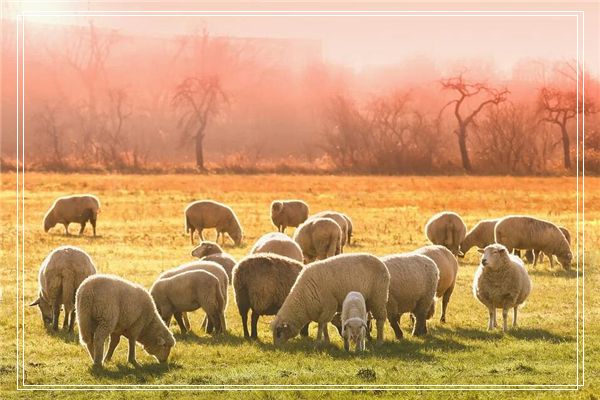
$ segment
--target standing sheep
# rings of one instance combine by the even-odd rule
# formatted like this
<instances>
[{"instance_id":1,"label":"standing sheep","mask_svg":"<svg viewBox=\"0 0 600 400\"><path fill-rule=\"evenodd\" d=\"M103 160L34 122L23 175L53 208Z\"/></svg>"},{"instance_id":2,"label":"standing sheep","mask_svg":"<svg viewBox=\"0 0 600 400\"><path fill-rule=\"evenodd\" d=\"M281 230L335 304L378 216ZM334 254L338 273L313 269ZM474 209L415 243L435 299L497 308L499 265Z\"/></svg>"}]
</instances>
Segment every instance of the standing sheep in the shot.
<instances>
[{"instance_id":1,"label":"standing sheep","mask_svg":"<svg viewBox=\"0 0 600 400\"><path fill-rule=\"evenodd\" d=\"M402 314L411 313L415 318L415 322L412 335L419 336L427 333L426 320L434 315L435 304L434 299L439 277L438 268L431 258L423 255L411 253L388 255L381 259L389 271L390 276L389 295L387 305L387 316L397 340L404 336L399 324Z\"/></svg>"},{"instance_id":2,"label":"standing sheep","mask_svg":"<svg viewBox=\"0 0 600 400\"><path fill-rule=\"evenodd\" d=\"M493 244L480 251L483 255L479 266L475 274L473 282L473 295L488 308L489 314L488 331L497 326L496 317L496 308L502 308L503 318L503 331L507 332L507 316L509 308L513 308L513 327L517 326L517 309L527 298L531 290L531 282L521 259L509 253L505 246L498 244Z\"/></svg>"},{"instance_id":3,"label":"standing sheep","mask_svg":"<svg viewBox=\"0 0 600 400\"><path fill-rule=\"evenodd\" d=\"M100 203L97 197L89 194L66 196L56 199L52 206L45 215L44 220L44 231L47 232L56 225L60 224L64 225L66 235L69 236L68 227L70 223L79 223L81 226L79 236L83 234L87 221L91 223L93 230L93 236L96 237L96 226L97 216L100 210Z\"/></svg>"},{"instance_id":4,"label":"standing sheep","mask_svg":"<svg viewBox=\"0 0 600 400\"><path fill-rule=\"evenodd\" d=\"M527 250L532 249L538 249L544 252L550 259L553 267L552 255L556 255L559 262L565 270L570 270L571 267L572 255L569 244L565 236L557 226L550 222L527 216L520 216L508 216L499 220L495 227L495 236L496 242L505 246L511 251L515 249Z\"/></svg>"},{"instance_id":5,"label":"standing sheep","mask_svg":"<svg viewBox=\"0 0 600 400\"><path fill-rule=\"evenodd\" d=\"M39 296L30 306L39 306L44 323L51 323L54 331L58 330L58 322L61 308L63 304L65 313L63 325L63 329L67 327L69 332L73 331L75 319L75 298L77 289L87 277L96 273L96 269L89 255L81 249L71 246L63 246L55 249L44 259L41 265L38 278L39 286Z\"/></svg>"},{"instance_id":6,"label":"standing sheep","mask_svg":"<svg viewBox=\"0 0 600 400\"><path fill-rule=\"evenodd\" d=\"M445 211L434 215L430 218L425 227L425 232L427 237L433 244L442 245L449 249L455 256L465 256L459 249L459 247L465 238L466 232L466 226L461 217L457 213Z\"/></svg>"},{"instance_id":7,"label":"standing sheep","mask_svg":"<svg viewBox=\"0 0 600 400\"><path fill-rule=\"evenodd\" d=\"M182 318L182 313L194 311L199 308L203 309L206 313L217 333L222 333L225 328L224 301L221 288L221 284L216 276L204 270L194 270L175 275L171 277L157 280L150 289L150 293L155 303L159 314L166 324L174 315L183 335L188 331Z\"/></svg>"},{"instance_id":8,"label":"standing sheep","mask_svg":"<svg viewBox=\"0 0 600 400\"><path fill-rule=\"evenodd\" d=\"M371 312L376 321L377 331L377 344L383 343L384 334L383 330L386 317L386 307L390 282L390 274L387 268L377 257L368 254L354 253L356 254L339 255L325 260L314 262L303 269L271 325L275 345L281 344L297 335L300 329L312 320L318 322L318 330L317 339L329 343L327 324L333 317L336 312L341 310L343 302L349 292L354 291L360 292L364 296L367 310Z\"/></svg>"},{"instance_id":9,"label":"standing sheep","mask_svg":"<svg viewBox=\"0 0 600 400\"><path fill-rule=\"evenodd\" d=\"M293 239L301 248L305 263L309 263L316 260L322 260L341 253L341 239L342 233L338 224L333 220L329 218L315 218L306 221L295 230Z\"/></svg>"},{"instance_id":10,"label":"standing sheep","mask_svg":"<svg viewBox=\"0 0 600 400\"><path fill-rule=\"evenodd\" d=\"M301 248L296 242L286 235L278 232L266 234L259 238L250 251L251 254L262 253L272 253L291 258L300 262L303 262L303 254Z\"/></svg>"},{"instance_id":11,"label":"standing sheep","mask_svg":"<svg viewBox=\"0 0 600 400\"><path fill-rule=\"evenodd\" d=\"M233 270L233 284L237 306L242 319L244 338L257 339L257 323L260 315L275 315L283 304L303 267L301 263L292 259L274 254L260 253L243 258ZM251 334L247 330L248 310L251 310ZM308 323L303 329L303 335L308 335Z\"/></svg>"},{"instance_id":12,"label":"standing sheep","mask_svg":"<svg viewBox=\"0 0 600 400\"><path fill-rule=\"evenodd\" d=\"M544 254L541 250L538 249L534 250L527 250L525 256L528 262L533 263L534 267L539 262L543 261ZM559 229L563 234L570 246L571 244L571 236L569 232L566 227L558 226ZM549 257L550 261L551 267L553 267L553 260L552 256Z\"/></svg>"},{"instance_id":13,"label":"standing sheep","mask_svg":"<svg viewBox=\"0 0 600 400\"><path fill-rule=\"evenodd\" d=\"M495 243L494 228L499 219L485 219L478 222L466 235L460 246L460 251L464 256L472 247L476 246L482 249L491 244Z\"/></svg>"},{"instance_id":14,"label":"standing sheep","mask_svg":"<svg viewBox=\"0 0 600 400\"><path fill-rule=\"evenodd\" d=\"M310 220L318 218L329 218L333 220L337 223L340 228L341 232L341 242L340 253L342 252L347 240L348 234L348 222L347 217L340 213L335 211L323 211L313 215L308 219Z\"/></svg>"},{"instance_id":15,"label":"standing sheep","mask_svg":"<svg viewBox=\"0 0 600 400\"><path fill-rule=\"evenodd\" d=\"M219 236L222 235L222 243L224 246L226 232L234 242L236 246L240 246L243 236L242 229L237 217L231 208L223 204L210 200L191 202L185 209L185 226L186 230L190 235L190 240L193 245L193 234L197 230L202 241L204 240L203 233L203 229L212 228L216 228L217 232L217 237L215 241L218 242Z\"/></svg>"},{"instance_id":16,"label":"standing sheep","mask_svg":"<svg viewBox=\"0 0 600 400\"><path fill-rule=\"evenodd\" d=\"M442 308L440 320L442 322L446 322L446 315L447 307L455 286L458 270L458 262L451 252L443 246L437 245L432 245L419 248L414 253L426 256L432 259L438 268L439 272L439 279L436 291L436 297L442 299Z\"/></svg>"},{"instance_id":17,"label":"standing sheep","mask_svg":"<svg viewBox=\"0 0 600 400\"><path fill-rule=\"evenodd\" d=\"M309 214L309 207L304 201L298 200L276 200L271 203L271 219L274 225L278 228L278 232L284 233L286 228L289 226L293 227L297 227L307 219Z\"/></svg>"},{"instance_id":18,"label":"standing sheep","mask_svg":"<svg viewBox=\"0 0 600 400\"><path fill-rule=\"evenodd\" d=\"M129 341L129 349L128 362L138 367L135 355L136 340L140 342L146 351L162 363L167 361L171 349L175 344L174 337L160 317L153 301L147 290L140 286L115 276L96 274L85 279L77 291L76 298L76 305L80 342L86 346L95 366L99 367L110 360L119 341L121 336L125 336ZM108 351L103 359L105 339L111 336Z\"/></svg>"},{"instance_id":19,"label":"standing sheep","mask_svg":"<svg viewBox=\"0 0 600 400\"><path fill-rule=\"evenodd\" d=\"M224 268L227 274L230 285L232 280L232 270L237 262L231 255L223 251L223 249L216 243L208 241L203 241L191 251L191 255L198 258L203 261L212 261L218 263Z\"/></svg>"},{"instance_id":20,"label":"standing sheep","mask_svg":"<svg viewBox=\"0 0 600 400\"><path fill-rule=\"evenodd\" d=\"M350 343L355 343L355 351L365 351L365 340L367 332L367 312L364 298L360 292L349 292L346 297L342 305L341 318L342 331L341 333L344 340L344 347L346 351L349 351Z\"/></svg>"}]
</instances>

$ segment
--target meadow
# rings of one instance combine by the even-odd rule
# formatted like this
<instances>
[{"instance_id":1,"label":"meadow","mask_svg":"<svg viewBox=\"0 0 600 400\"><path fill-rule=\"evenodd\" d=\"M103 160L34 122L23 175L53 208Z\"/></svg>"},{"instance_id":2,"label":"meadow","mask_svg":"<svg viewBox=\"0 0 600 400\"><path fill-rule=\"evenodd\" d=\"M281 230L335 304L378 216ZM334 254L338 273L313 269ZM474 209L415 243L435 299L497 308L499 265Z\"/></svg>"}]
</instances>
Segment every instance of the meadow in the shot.
<instances>
[{"instance_id":1,"label":"meadow","mask_svg":"<svg viewBox=\"0 0 600 400\"><path fill-rule=\"evenodd\" d=\"M600 349L598 306L600 219L600 178L586 179L585 274L579 269L580 282L586 282L586 384L580 390L531 392L487 385L572 385L582 382L583 371L577 368L577 310L578 271L574 261L573 271L563 271L557 263L552 270L547 262L528 268L534 288L520 315L520 327L504 334L499 330L487 332L487 310L472 296L471 283L480 256L473 248L460 263L458 279L448 310L447 324L439 323L439 306L429 324L430 334L420 339L407 334L401 342L393 340L393 330L386 324L386 343L380 347L369 346L361 356L344 352L338 333L330 326L332 345L319 347L315 342L316 326L312 326L309 339L296 338L279 348L273 347L268 316L259 321L259 342L245 342L231 287L227 315L229 333L215 338L200 331L201 311L191 315L192 333L184 337L172 326L177 342L167 366L160 366L139 347L140 370L126 364L127 346L123 340L103 372L92 371L90 358L75 335L48 332L43 325L37 307L24 307L24 323L19 333L25 345L20 354L25 370L25 385L109 385L113 384L150 385L323 385L483 385L487 391L442 391L434 386L424 386L401 394L406 397L467 398L502 397L595 398L600 390L598 378ZM446 209L461 213L469 228L480 219L514 213L531 214L567 227L576 241L576 178L450 177L388 177L239 175L70 175L26 173L24 199L24 295L26 305L37 297L37 272L41 261L55 247L69 243L87 250L101 272L119 275L148 287L162 271L192 260L189 238L184 231L183 208L193 200L209 198L227 203L236 211L246 232L242 247L225 248L238 259L246 255L256 238L274 229L269 218L269 204L275 198L301 198L310 204L311 212L333 209L348 213L354 220L354 242L345 252L366 252L381 255L412 250L427 243L422 227L433 213ZM34 392L15 392L16 318L15 288L16 266L15 242L16 210L15 175L3 173L1 193L0 314L0 398L34 398ZM60 195L84 192L96 194L103 204L98 219L98 238L92 238L90 225L83 236L65 237L61 225L44 234L41 219L53 200ZM350 398L398 396L398 392L375 390L362 386L336 392L311 391L203 392L182 392L182 396L261 398ZM35 392L35 398L137 398L177 396L164 390L152 392ZM401 325L406 334L410 322L405 314ZM71 233L77 233L79 226L71 225ZM208 231L208 238L214 239L215 231Z\"/></svg>"}]
</instances>

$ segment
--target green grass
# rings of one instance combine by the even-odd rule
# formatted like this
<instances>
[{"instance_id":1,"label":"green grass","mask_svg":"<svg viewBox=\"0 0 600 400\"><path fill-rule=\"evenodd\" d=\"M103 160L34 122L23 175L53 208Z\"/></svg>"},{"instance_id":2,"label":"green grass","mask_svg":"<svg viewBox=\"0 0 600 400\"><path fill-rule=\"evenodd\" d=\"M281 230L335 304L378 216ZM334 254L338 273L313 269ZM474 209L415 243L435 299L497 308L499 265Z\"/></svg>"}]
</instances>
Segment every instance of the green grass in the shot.
<instances>
[{"instance_id":1,"label":"green grass","mask_svg":"<svg viewBox=\"0 0 600 400\"><path fill-rule=\"evenodd\" d=\"M470 228L478 219L513 213L533 214L565 226L576 236L576 199L574 178L378 177L276 176L144 176L27 174L25 197L25 263L24 284L26 305L36 297L38 264L55 247L66 244L80 246L91 255L99 271L116 274L149 287L160 272L191 260L189 239L183 229L183 207L192 200L211 197L234 207L246 231L243 248L227 248L237 259L247 253L257 237L273 229L268 216L269 203L276 198L305 198L313 212L334 208L348 213L354 220L355 242L346 252L368 252L379 255L411 250L426 243L422 228L431 214L447 208L461 213ZM272 346L269 328L270 316L259 320L259 342L245 342L232 291L227 311L229 333L216 338L199 331L202 312L191 314L194 333L184 338L173 324L177 342L167 367L160 366L138 346L139 370L126 364L127 343L123 340L103 372L92 371L90 357L74 335L45 331L37 308L26 307L22 330L25 345L20 354L24 361L26 385L59 384L119 384L238 385L261 384L304 385L327 384L376 385L573 385L577 383L576 353L577 347L577 273L550 268L547 262L534 268L528 265L534 288L520 315L520 327L505 334L487 331L487 310L472 297L471 284L479 256L473 249L461 263L458 280L448 311L448 324L438 323L439 308L427 337L395 341L390 327L386 326L386 344L377 348L370 346L364 355L344 353L338 334L330 327L333 343L325 348L314 343L316 327L312 326L310 339L294 339L279 349ZM147 398L149 392L29 392L15 392L16 353L15 254L15 176L2 175L2 205L0 334L0 398ZM594 374L599 372L598 275L600 226L600 179L586 179L586 386L577 391L558 392L506 391L410 391L401 395L457 398L526 397L540 395L550 398L595 398L600 386ZM89 226L84 237L65 237L59 227L45 235L41 225L43 215L56 196L86 191L100 196L102 208L98 221L99 238L90 238ZM398 392L376 391L364 387L345 391L229 392L151 392L152 398L205 395L212 398L238 397L243 398L349 398L398 396ZM403 331L408 332L408 317L402 320Z\"/></svg>"}]
</instances>

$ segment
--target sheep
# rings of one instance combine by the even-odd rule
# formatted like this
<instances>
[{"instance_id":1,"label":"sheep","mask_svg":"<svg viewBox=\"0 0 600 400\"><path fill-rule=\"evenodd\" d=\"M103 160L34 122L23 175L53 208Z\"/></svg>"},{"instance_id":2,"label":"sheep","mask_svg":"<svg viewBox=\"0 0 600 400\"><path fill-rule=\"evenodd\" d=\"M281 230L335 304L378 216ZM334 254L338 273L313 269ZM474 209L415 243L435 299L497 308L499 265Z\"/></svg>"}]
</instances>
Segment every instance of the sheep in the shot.
<instances>
[{"instance_id":1,"label":"sheep","mask_svg":"<svg viewBox=\"0 0 600 400\"><path fill-rule=\"evenodd\" d=\"M466 226L461 217L457 213L446 211L434 215L430 218L425 227L425 232L427 237L431 242L433 244L442 245L449 249L455 256L465 256L459 249L460 244L463 242L466 234Z\"/></svg>"},{"instance_id":2,"label":"sheep","mask_svg":"<svg viewBox=\"0 0 600 400\"><path fill-rule=\"evenodd\" d=\"M534 250L527 250L525 256L528 262L533 263L534 267L539 262L543 261L544 254L541 250L538 249ZM558 226L559 229L563 234L570 246L571 244L571 236L569 231L564 227ZM551 267L553 267L553 259L551 255L549 258L550 259Z\"/></svg>"},{"instance_id":3,"label":"sheep","mask_svg":"<svg viewBox=\"0 0 600 400\"><path fill-rule=\"evenodd\" d=\"M389 293L387 305L387 317L389 321L397 339L401 339L404 335L399 325L402 314L408 312L414 316L415 320L412 334L417 337L427 333L426 320L433 316L435 307L434 299L439 277L438 267L432 259L424 255L412 253L386 255L380 258L389 270L390 278Z\"/></svg>"},{"instance_id":4,"label":"sheep","mask_svg":"<svg viewBox=\"0 0 600 400\"><path fill-rule=\"evenodd\" d=\"M193 234L197 230L202 241L204 241L203 233L203 229L212 228L216 228L217 232L217 237L215 241L218 242L219 236L222 235L222 243L224 246L226 232L234 242L236 246L240 246L243 236L242 228L237 217L231 208L223 204L210 200L191 202L185 209L185 226L186 230L190 235L191 244L193 244Z\"/></svg>"},{"instance_id":5,"label":"sheep","mask_svg":"<svg viewBox=\"0 0 600 400\"><path fill-rule=\"evenodd\" d=\"M351 218L346 214L342 214L342 216L346 219L347 227L347 244L350 245L351 245L351 240L353 233L353 223Z\"/></svg>"},{"instance_id":6,"label":"sheep","mask_svg":"<svg viewBox=\"0 0 600 400\"><path fill-rule=\"evenodd\" d=\"M298 227L294 233L293 239L301 248L305 263L309 263L316 260L320 260L340 254L341 250L341 240L342 232L339 226L333 219L327 218L314 218L306 221Z\"/></svg>"},{"instance_id":7,"label":"sheep","mask_svg":"<svg viewBox=\"0 0 600 400\"><path fill-rule=\"evenodd\" d=\"M528 216L512 215L503 218L499 220L495 227L495 242L507 247L511 251L514 249L520 249L524 250L533 249L538 249L544 252L551 259L551 266L553 266L552 255L556 255L559 262L565 270L570 270L571 267L572 255L569 244L565 236L557 226L550 222Z\"/></svg>"},{"instance_id":8,"label":"sheep","mask_svg":"<svg viewBox=\"0 0 600 400\"><path fill-rule=\"evenodd\" d=\"M201 260L183 264L177 267L164 272L157 279L163 279L172 277L185 272L199 270L204 270L214 275L219 281L223 299L223 312L225 311L228 301L228 291L229 279L226 272L222 266L215 262L206 260ZM213 326L207 315L202 322L201 326L210 334L213 330ZM187 331L190 329L189 319L186 312L183 312L181 316ZM226 330L225 325L222 330Z\"/></svg>"},{"instance_id":9,"label":"sheep","mask_svg":"<svg viewBox=\"0 0 600 400\"><path fill-rule=\"evenodd\" d=\"M201 308L205 311L215 329L215 333L222 333L225 328L224 306L225 304L219 279L211 273L204 270L191 270L166 278L156 280L149 291L154 301L159 314L164 322L168 324L172 316L174 316L180 328L182 334L186 334L188 330L182 318L182 313L192 311Z\"/></svg>"},{"instance_id":10,"label":"sheep","mask_svg":"<svg viewBox=\"0 0 600 400\"><path fill-rule=\"evenodd\" d=\"M377 344L383 343L384 334L383 330L386 317L386 307L390 282L390 274L383 262L376 257L368 254L354 253L355 254L340 255L324 260L314 262L303 269L271 325L274 344L279 345L297 335L300 329L312 320L318 322L317 340L329 343L327 324L337 311L341 311L343 302L349 292L356 291L362 293L365 299L367 310L371 312L376 321L377 331Z\"/></svg>"},{"instance_id":11,"label":"sheep","mask_svg":"<svg viewBox=\"0 0 600 400\"><path fill-rule=\"evenodd\" d=\"M223 249L216 243L208 241L203 241L191 251L191 255L198 258L203 261L212 261L221 265L225 270L227 274L230 285L232 281L232 271L237 262L231 255L223 251Z\"/></svg>"},{"instance_id":12,"label":"sheep","mask_svg":"<svg viewBox=\"0 0 600 400\"><path fill-rule=\"evenodd\" d=\"M445 323L447 307L455 286L458 270L458 262L451 252L443 246L437 245L431 245L422 247L414 251L414 253L426 256L432 259L438 268L439 272L439 279L436 291L436 297L442 299L442 308L440 322Z\"/></svg>"},{"instance_id":13,"label":"sheep","mask_svg":"<svg viewBox=\"0 0 600 400\"><path fill-rule=\"evenodd\" d=\"M95 367L101 367L103 363L110 361L121 336L125 336L129 342L129 349L128 362L139 368L135 355L135 342L140 342L146 351L162 363L166 362L172 348L175 344L175 339L159 315L153 300L148 291L141 286L113 275L95 274L85 279L80 286L76 294L76 306L79 329L79 336L81 344L86 346ZM105 339L110 336L110 342L108 350L103 360Z\"/></svg>"},{"instance_id":14,"label":"sheep","mask_svg":"<svg viewBox=\"0 0 600 400\"><path fill-rule=\"evenodd\" d=\"M96 237L96 228L97 216L100 211L100 203L98 198L90 194L82 194L80 195L75 195L60 197L55 201L44 217L43 225L46 233L52 228L58 224L64 225L66 235L69 236L68 227L70 223L78 223L81 225L79 235L83 234L87 221L91 223L93 230L93 236Z\"/></svg>"},{"instance_id":15,"label":"sheep","mask_svg":"<svg viewBox=\"0 0 600 400\"><path fill-rule=\"evenodd\" d=\"M303 262L303 254L299 245L293 240L283 233L275 232L266 234L259 238L250 251L251 254L262 253L272 253L277 254L291 258L300 262Z\"/></svg>"},{"instance_id":16,"label":"sheep","mask_svg":"<svg viewBox=\"0 0 600 400\"><path fill-rule=\"evenodd\" d=\"M53 330L58 330L59 318L61 308L63 304L65 314L63 324L63 330L67 327L69 332L73 331L75 319L75 298L77 289L85 278L96 273L96 269L89 255L81 249L73 246L63 246L55 249L43 260L38 274L39 290L38 298L29 306L39 306L43 322L52 325Z\"/></svg>"},{"instance_id":17,"label":"sheep","mask_svg":"<svg viewBox=\"0 0 600 400\"><path fill-rule=\"evenodd\" d=\"M307 219L309 214L309 207L303 200L276 200L271 203L271 219L274 226L278 228L278 232L284 233L286 228L289 226L293 227L297 227Z\"/></svg>"},{"instance_id":18,"label":"sheep","mask_svg":"<svg viewBox=\"0 0 600 400\"><path fill-rule=\"evenodd\" d=\"M517 326L517 309L527 298L531 290L532 285L522 260L518 257L509 253L506 247L500 244L493 244L488 246L483 250L479 250L482 254L481 262L475 274L473 282L473 295L488 308L489 313L488 330L491 330L497 326L496 317L496 308L502 308L503 320L503 331L507 332L507 316L509 308L513 308L513 328Z\"/></svg>"},{"instance_id":19,"label":"sheep","mask_svg":"<svg viewBox=\"0 0 600 400\"><path fill-rule=\"evenodd\" d=\"M482 249L491 244L495 243L494 230L495 226L499 219L485 219L480 221L468 232L460 245L460 251L464 256L472 247L476 246Z\"/></svg>"},{"instance_id":20,"label":"sheep","mask_svg":"<svg viewBox=\"0 0 600 400\"><path fill-rule=\"evenodd\" d=\"M348 226L347 217L340 213L335 211L323 211L313 215L308 219L323 218L329 218L333 220L337 223L340 228L341 232L341 243L340 252L342 252L347 240L348 234Z\"/></svg>"},{"instance_id":21,"label":"sheep","mask_svg":"<svg viewBox=\"0 0 600 400\"><path fill-rule=\"evenodd\" d=\"M342 330L342 336L344 340L344 349L349 352L350 343L354 343L356 351L365 351L365 341L367 330L367 313L365 300L361 293L353 291L348 293L342 304L341 318Z\"/></svg>"},{"instance_id":22,"label":"sheep","mask_svg":"<svg viewBox=\"0 0 600 400\"><path fill-rule=\"evenodd\" d=\"M260 253L247 256L236 265L233 272L233 284L236 302L241 316L244 334L244 338L257 339L257 323L260 315L274 315L278 312L303 268L303 264L295 260L285 257L270 253ZM247 330L248 310L251 310L251 334ZM308 323L303 329L302 334L308 336Z\"/></svg>"}]
</instances>

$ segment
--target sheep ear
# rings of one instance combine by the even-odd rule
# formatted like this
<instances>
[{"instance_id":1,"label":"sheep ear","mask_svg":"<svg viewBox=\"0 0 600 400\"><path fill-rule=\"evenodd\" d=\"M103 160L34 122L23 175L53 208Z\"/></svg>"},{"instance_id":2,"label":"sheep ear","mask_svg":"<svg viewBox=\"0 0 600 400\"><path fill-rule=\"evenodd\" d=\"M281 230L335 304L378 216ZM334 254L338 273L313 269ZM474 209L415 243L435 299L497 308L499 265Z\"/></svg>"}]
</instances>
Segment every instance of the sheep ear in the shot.
<instances>
[{"instance_id":1,"label":"sheep ear","mask_svg":"<svg viewBox=\"0 0 600 400\"><path fill-rule=\"evenodd\" d=\"M484 249L478 248L480 249L477 249L478 252L482 254L484 253Z\"/></svg>"},{"instance_id":2,"label":"sheep ear","mask_svg":"<svg viewBox=\"0 0 600 400\"><path fill-rule=\"evenodd\" d=\"M501 248L499 251L499 253L507 253L507 249L505 248Z\"/></svg>"},{"instance_id":3,"label":"sheep ear","mask_svg":"<svg viewBox=\"0 0 600 400\"><path fill-rule=\"evenodd\" d=\"M156 344L160 346L164 345L166 343L163 337L161 336L157 338L157 340Z\"/></svg>"},{"instance_id":4,"label":"sheep ear","mask_svg":"<svg viewBox=\"0 0 600 400\"><path fill-rule=\"evenodd\" d=\"M35 300L35 301L28 305L31 306L35 306L40 304L41 300L39 297Z\"/></svg>"}]
</instances>

